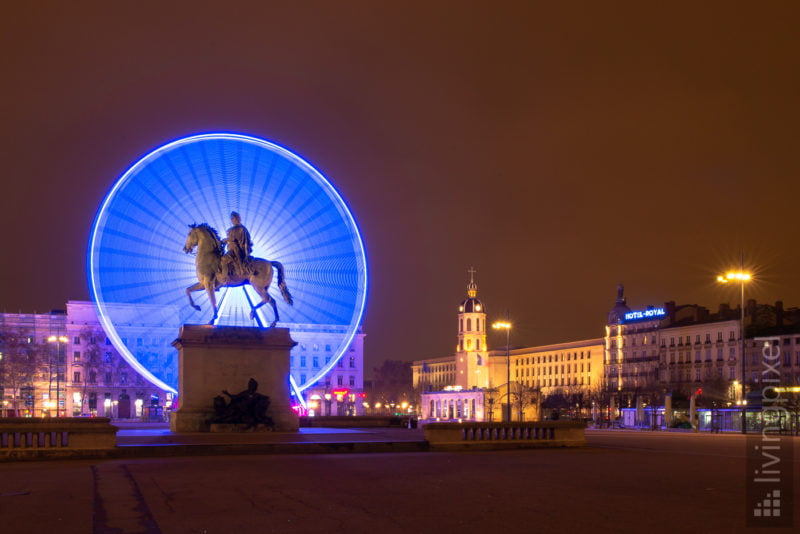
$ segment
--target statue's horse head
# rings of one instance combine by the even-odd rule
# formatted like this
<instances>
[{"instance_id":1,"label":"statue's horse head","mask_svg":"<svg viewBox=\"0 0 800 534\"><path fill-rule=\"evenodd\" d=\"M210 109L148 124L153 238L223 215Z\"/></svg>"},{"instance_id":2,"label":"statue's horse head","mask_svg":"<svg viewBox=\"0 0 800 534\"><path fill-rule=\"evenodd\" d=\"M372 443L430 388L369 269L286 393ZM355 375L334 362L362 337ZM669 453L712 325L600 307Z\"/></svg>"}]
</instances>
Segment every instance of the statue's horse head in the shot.
<instances>
[{"instance_id":1,"label":"statue's horse head","mask_svg":"<svg viewBox=\"0 0 800 534\"><path fill-rule=\"evenodd\" d=\"M202 249L208 249L218 256L223 255L222 243L216 230L206 223L199 224L189 224L190 229L183 250L187 254L193 251L196 246Z\"/></svg>"},{"instance_id":2,"label":"statue's horse head","mask_svg":"<svg viewBox=\"0 0 800 534\"><path fill-rule=\"evenodd\" d=\"M189 226L190 230L187 236L187 239L183 248L183 251L188 254L192 252L194 248L198 245L199 239L197 233L197 224L190 224Z\"/></svg>"}]
</instances>

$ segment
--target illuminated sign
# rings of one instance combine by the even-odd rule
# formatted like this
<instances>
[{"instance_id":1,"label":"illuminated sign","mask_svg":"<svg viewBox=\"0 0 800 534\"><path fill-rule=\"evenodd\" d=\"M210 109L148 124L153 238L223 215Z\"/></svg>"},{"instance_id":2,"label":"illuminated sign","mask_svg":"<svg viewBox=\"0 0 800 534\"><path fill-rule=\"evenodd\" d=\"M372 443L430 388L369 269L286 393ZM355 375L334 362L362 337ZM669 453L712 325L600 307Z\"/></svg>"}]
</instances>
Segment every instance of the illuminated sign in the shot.
<instances>
[{"instance_id":1,"label":"illuminated sign","mask_svg":"<svg viewBox=\"0 0 800 534\"><path fill-rule=\"evenodd\" d=\"M650 309L639 311L632 311L624 314L624 320L630 322L628 321L648 320L660 318L666 316L666 312L664 308L650 308Z\"/></svg>"}]
</instances>

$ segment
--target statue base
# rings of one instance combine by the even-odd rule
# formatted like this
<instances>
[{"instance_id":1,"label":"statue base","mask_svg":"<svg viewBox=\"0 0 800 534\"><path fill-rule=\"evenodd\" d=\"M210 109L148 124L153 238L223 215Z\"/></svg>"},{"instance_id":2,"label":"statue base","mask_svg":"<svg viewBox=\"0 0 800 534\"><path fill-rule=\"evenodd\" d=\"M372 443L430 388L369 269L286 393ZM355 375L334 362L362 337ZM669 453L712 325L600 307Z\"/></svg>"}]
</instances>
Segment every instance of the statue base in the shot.
<instances>
[{"instance_id":1,"label":"statue base","mask_svg":"<svg viewBox=\"0 0 800 534\"><path fill-rule=\"evenodd\" d=\"M234 395L246 388L250 377L258 381L258 393L269 396L270 403L267 415L273 419L275 431L299 431L299 417L291 407L289 387L289 352L297 344L291 338L288 329L197 325L182 325L178 339L172 343L179 351L179 409L171 416L170 427L173 432L184 433L213 431L208 421L214 416L213 402L216 396L222 395L224 389ZM219 428L245 425L215 425L218 431L238 432L242 430L219 430Z\"/></svg>"}]
</instances>

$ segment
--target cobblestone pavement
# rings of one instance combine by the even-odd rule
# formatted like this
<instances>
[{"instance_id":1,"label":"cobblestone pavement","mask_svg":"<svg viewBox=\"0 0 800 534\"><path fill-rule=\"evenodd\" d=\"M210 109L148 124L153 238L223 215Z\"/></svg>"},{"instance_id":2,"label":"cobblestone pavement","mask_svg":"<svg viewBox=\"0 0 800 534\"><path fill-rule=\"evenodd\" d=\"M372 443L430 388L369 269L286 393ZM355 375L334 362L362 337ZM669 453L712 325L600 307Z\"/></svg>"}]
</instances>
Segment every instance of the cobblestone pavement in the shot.
<instances>
[{"instance_id":1,"label":"cobblestone pavement","mask_svg":"<svg viewBox=\"0 0 800 534\"><path fill-rule=\"evenodd\" d=\"M588 431L589 448L469 453L443 453L227 456L95 461L27 462L0 465L0 515L3 532L111 533L116 532L211 533L263 532L288 533L377 533L597 532L645 533L708 532L754 532L744 527L744 441L740 436Z\"/></svg>"}]
</instances>

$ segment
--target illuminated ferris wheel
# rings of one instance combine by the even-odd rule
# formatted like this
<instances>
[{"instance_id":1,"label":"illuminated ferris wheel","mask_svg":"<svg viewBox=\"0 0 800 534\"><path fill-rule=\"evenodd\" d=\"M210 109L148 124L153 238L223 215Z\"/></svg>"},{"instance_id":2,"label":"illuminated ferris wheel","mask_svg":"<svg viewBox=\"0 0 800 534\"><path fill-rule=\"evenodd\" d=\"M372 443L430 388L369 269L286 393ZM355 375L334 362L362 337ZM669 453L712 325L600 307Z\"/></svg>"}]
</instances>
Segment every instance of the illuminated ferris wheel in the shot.
<instances>
[{"instance_id":1,"label":"illuminated ferris wheel","mask_svg":"<svg viewBox=\"0 0 800 534\"><path fill-rule=\"evenodd\" d=\"M344 200L324 176L303 159L283 147L259 138L229 133L213 133L182 138L157 148L140 159L123 174L105 198L94 220L88 251L89 287L101 322L115 348L143 376L157 386L176 393L177 379L177 351L169 345L182 324L208 322L212 312L206 295L197 292L201 313L190 307L183 290L197 281L193 257L182 252L190 224L205 222L224 234L232 211L240 212L253 240L253 255L283 263L295 306L285 306L274 281L269 294L278 301L282 323L322 327L333 325L344 333L329 362L303 384L291 383L297 396L334 368L353 340L363 317L367 284L366 256L358 227ZM256 295L251 287L220 289L218 324L253 326L250 310ZM264 325L272 322L262 315ZM262 307L258 313L272 313Z\"/></svg>"}]
</instances>

